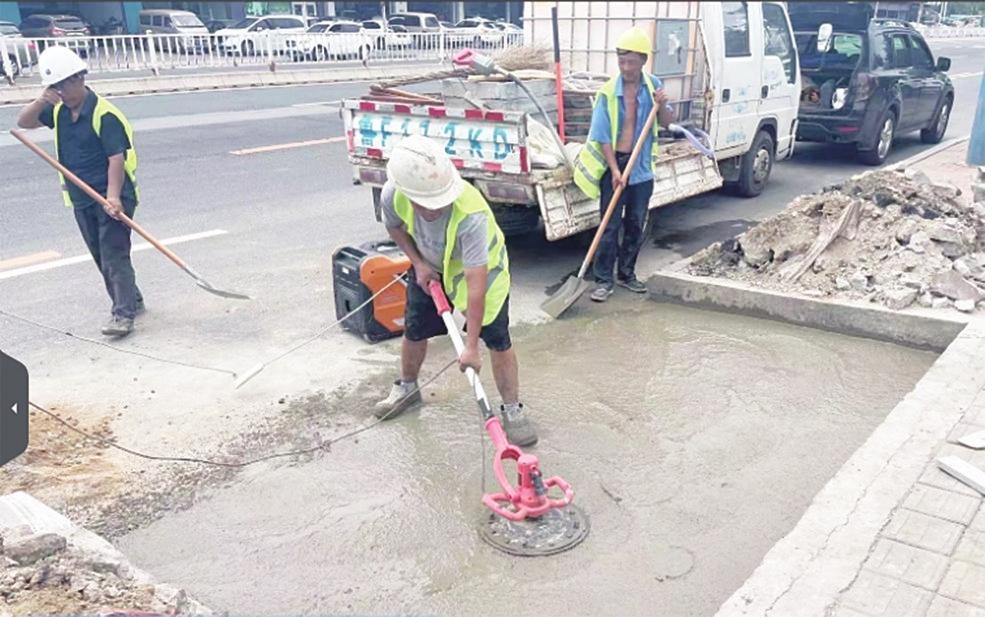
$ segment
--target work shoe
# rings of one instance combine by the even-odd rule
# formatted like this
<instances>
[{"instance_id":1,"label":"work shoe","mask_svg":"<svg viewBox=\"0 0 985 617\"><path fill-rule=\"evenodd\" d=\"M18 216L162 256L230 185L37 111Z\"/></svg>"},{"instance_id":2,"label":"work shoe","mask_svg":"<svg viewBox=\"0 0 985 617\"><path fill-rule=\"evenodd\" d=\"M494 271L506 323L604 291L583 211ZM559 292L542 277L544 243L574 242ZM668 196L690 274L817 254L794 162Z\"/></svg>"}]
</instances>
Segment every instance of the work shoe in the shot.
<instances>
[{"instance_id":1,"label":"work shoe","mask_svg":"<svg viewBox=\"0 0 985 617\"><path fill-rule=\"evenodd\" d=\"M422 397L417 385L416 381L409 383L405 383L401 380L396 380L393 385L389 396L385 399L376 403L374 407L374 414L376 418L383 420L389 420L395 418L411 407L421 402Z\"/></svg>"},{"instance_id":2,"label":"work shoe","mask_svg":"<svg viewBox=\"0 0 985 617\"><path fill-rule=\"evenodd\" d=\"M133 319L114 316L102 327L101 331L103 335L123 338L134 331L134 323Z\"/></svg>"},{"instance_id":3,"label":"work shoe","mask_svg":"<svg viewBox=\"0 0 985 617\"><path fill-rule=\"evenodd\" d=\"M522 447L531 446L537 443L538 437L531 423L524 413L522 402L515 405L501 405L502 422L509 442L513 445Z\"/></svg>"},{"instance_id":4,"label":"work shoe","mask_svg":"<svg viewBox=\"0 0 985 617\"><path fill-rule=\"evenodd\" d=\"M590 299L595 302L605 302L613 293L613 288L611 285L599 284L593 291L590 296Z\"/></svg>"},{"instance_id":5,"label":"work shoe","mask_svg":"<svg viewBox=\"0 0 985 617\"><path fill-rule=\"evenodd\" d=\"M636 278L634 277L631 279L617 281L618 285L635 293L642 294L647 293L648 290L645 284L644 284Z\"/></svg>"},{"instance_id":6,"label":"work shoe","mask_svg":"<svg viewBox=\"0 0 985 617\"><path fill-rule=\"evenodd\" d=\"M135 315L140 315L146 312L146 308L143 299L137 301L135 309Z\"/></svg>"}]
</instances>

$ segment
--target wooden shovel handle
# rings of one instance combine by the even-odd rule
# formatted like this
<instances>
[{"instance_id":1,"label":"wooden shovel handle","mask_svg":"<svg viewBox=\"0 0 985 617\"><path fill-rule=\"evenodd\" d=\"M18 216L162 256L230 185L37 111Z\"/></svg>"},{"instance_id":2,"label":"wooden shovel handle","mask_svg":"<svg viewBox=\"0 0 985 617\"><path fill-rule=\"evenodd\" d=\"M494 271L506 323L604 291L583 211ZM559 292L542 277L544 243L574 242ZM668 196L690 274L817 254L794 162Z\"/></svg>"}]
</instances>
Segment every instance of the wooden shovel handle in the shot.
<instances>
[{"instance_id":1,"label":"wooden shovel handle","mask_svg":"<svg viewBox=\"0 0 985 617\"><path fill-rule=\"evenodd\" d=\"M77 186L104 208L112 208L107 199L74 174L42 148L29 139L19 130L10 130L11 134L63 175L67 179ZM124 213L120 211L118 219L141 236L159 251L184 270L189 272L189 268L185 262Z\"/></svg>"},{"instance_id":2,"label":"wooden shovel handle","mask_svg":"<svg viewBox=\"0 0 985 617\"><path fill-rule=\"evenodd\" d=\"M583 277L587 271L588 266L597 250L606 227L622 194L634 166L642 149L643 144L650 133L658 112L658 106L654 103L642 131L637 139L628 162L620 177L621 181L619 187L615 190L584 259L578 274L579 279Z\"/></svg>"}]
</instances>

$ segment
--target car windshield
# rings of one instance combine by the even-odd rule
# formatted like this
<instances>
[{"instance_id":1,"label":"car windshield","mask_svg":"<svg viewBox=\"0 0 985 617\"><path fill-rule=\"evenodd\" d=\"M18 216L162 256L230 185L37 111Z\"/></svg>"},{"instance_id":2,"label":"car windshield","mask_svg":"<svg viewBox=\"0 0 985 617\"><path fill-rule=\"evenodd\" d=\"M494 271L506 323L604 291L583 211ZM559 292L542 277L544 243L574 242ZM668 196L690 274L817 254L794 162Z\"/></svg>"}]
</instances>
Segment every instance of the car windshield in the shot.
<instances>
[{"instance_id":1,"label":"car windshield","mask_svg":"<svg viewBox=\"0 0 985 617\"><path fill-rule=\"evenodd\" d=\"M4 24L0 23L0 34L6 35L13 34L18 34L19 32L17 28L14 24Z\"/></svg>"},{"instance_id":2,"label":"car windshield","mask_svg":"<svg viewBox=\"0 0 985 617\"><path fill-rule=\"evenodd\" d=\"M798 33L795 35L802 68L806 70L821 69L839 69L854 70L864 55L865 46L863 36L855 33L837 33L833 35L831 47L827 52L818 52L817 47L817 33Z\"/></svg>"},{"instance_id":3,"label":"car windshield","mask_svg":"<svg viewBox=\"0 0 985 617\"><path fill-rule=\"evenodd\" d=\"M195 15L177 14L173 14L171 18L174 25L179 26L191 27L192 26L203 26L202 22Z\"/></svg>"},{"instance_id":4,"label":"car windshield","mask_svg":"<svg viewBox=\"0 0 985 617\"><path fill-rule=\"evenodd\" d=\"M237 30L241 29L245 29L249 27L257 21L256 18L247 18L239 21L228 28Z\"/></svg>"}]
</instances>

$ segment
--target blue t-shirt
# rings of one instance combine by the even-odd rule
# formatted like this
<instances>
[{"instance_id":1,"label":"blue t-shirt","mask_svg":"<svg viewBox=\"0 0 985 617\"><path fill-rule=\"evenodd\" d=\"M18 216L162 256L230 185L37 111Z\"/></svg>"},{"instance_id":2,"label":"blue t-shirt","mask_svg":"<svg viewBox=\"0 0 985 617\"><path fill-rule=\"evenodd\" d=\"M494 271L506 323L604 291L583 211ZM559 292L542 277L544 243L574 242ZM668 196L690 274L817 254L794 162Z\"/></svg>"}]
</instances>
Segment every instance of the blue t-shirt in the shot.
<instances>
[{"instance_id":1,"label":"blue t-shirt","mask_svg":"<svg viewBox=\"0 0 985 617\"><path fill-rule=\"evenodd\" d=\"M611 134L611 124L608 109L608 103L604 94L599 93L597 103L594 109L590 128L589 139L604 144L613 144L616 140ZM652 131L646 136L642 151L630 173L629 185L645 182L653 178L651 165L653 138ZM638 139L653 105L653 101L645 84L641 83L637 93L637 106L636 123L633 139ZM623 79L621 75L616 78L615 93L618 99L619 116L617 126L621 125L622 119L625 115L625 106L623 98ZM662 81L655 76L650 76L655 90L662 89Z\"/></svg>"}]
</instances>

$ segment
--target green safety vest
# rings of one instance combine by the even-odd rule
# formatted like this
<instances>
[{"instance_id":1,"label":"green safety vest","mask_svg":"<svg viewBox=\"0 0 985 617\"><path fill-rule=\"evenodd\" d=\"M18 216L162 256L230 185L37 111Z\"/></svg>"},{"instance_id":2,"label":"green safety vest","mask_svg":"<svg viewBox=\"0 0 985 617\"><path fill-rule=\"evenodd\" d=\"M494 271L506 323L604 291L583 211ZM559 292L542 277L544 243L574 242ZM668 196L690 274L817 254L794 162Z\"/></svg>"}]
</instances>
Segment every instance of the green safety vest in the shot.
<instances>
[{"instance_id":1,"label":"green safety vest","mask_svg":"<svg viewBox=\"0 0 985 617\"><path fill-rule=\"evenodd\" d=\"M103 115L112 114L119 120L124 129L131 146L124 154L124 171L132 183L136 197L139 202L139 192L136 179L137 161L137 156L134 145L133 132L131 125L121 111L114 105L104 98L97 95L97 102L93 110L92 119L92 128L96 135L100 135ZM53 110L54 120L55 142L56 156L59 156L59 143L58 120L63 103L58 103ZM72 207L73 205L64 176L59 171L59 177L64 204L68 207Z\"/></svg>"},{"instance_id":2,"label":"green safety vest","mask_svg":"<svg viewBox=\"0 0 985 617\"><path fill-rule=\"evenodd\" d=\"M496 222L493 214L485 199L473 185L466 183L462 195L451 205L452 211L446 234L446 243L443 258L443 288L453 305L464 314L467 310L468 292L465 282L465 269L462 261L452 257L459 225L469 214L484 213L487 218L488 271L483 326L490 324L499 314L509 293L510 283L509 262L503 233ZM407 228L409 234L414 238L414 212L410 200L398 188L394 196L394 209Z\"/></svg>"},{"instance_id":3,"label":"green safety vest","mask_svg":"<svg viewBox=\"0 0 985 617\"><path fill-rule=\"evenodd\" d=\"M599 142L588 140L582 148L574 165L574 180L579 189L590 198L597 199L600 195L599 183L608 166L602 151L602 146ZM618 77L613 77L599 89L598 94L605 95L611 126L611 137L613 148L619 134L619 106L616 94L616 85ZM658 150L656 141L659 129L658 123L654 122L652 129L654 141L651 156L651 166L655 173ZM652 98L654 86L650 77L644 73L643 80ZM601 105L601 98L597 96L595 106Z\"/></svg>"}]
</instances>

